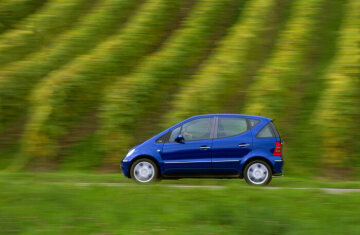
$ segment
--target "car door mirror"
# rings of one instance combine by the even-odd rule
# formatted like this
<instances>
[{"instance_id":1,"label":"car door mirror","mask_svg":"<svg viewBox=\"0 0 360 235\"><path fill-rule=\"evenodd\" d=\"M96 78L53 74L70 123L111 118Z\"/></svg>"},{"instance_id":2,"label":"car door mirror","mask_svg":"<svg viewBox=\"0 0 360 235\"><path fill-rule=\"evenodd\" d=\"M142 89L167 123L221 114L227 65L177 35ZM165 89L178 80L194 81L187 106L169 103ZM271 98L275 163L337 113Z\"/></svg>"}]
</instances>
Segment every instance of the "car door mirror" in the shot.
<instances>
[{"instance_id":1,"label":"car door mirror","mask_svg":"<svg viewBox=\"0 0 360 235\"><path fill-rule=\"evenodd\" d=\"M180 143L184 141L184 138L182 134L179 134L175 139L176 142Z\"/></svg>"}]
</instances>

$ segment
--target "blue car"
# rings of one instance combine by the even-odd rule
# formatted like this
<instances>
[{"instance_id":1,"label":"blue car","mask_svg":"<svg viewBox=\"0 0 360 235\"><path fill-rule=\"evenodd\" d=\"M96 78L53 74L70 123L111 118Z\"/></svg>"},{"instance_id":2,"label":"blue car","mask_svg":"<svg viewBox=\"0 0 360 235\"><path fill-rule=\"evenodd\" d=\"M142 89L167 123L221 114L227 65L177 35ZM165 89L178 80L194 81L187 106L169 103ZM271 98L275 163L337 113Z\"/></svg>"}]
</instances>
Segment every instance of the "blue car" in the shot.
<instances>
[{"instance_id":1,"label":"blue car","mask_svg":"<svg viewBox=\"0 0 360 235\"><path fill-rule=\"evenodd\" d=\"M126 156L121 162L122 171L125 176L141 183L149 183L159 179L193 177L228 178L244 178L247 183L254 185L267 185L273 177L282 175L283 160L282 153L282 141L271 119L266 117L234 114L211 114L191 117L171 127L129 150Z\"/></svg>"}]
</instances>

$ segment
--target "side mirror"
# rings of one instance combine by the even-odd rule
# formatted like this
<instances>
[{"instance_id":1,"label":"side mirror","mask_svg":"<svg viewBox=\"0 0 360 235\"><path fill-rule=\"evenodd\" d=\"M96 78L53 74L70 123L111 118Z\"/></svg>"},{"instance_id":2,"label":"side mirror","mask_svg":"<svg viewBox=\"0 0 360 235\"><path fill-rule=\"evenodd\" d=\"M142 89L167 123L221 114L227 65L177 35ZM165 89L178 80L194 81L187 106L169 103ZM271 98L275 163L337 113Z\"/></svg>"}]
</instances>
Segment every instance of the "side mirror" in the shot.
<instances>
[{"instance_id":1,"label":"side mirror","mask_svg":"<svg viewBox=\"0 0 360 235\"><path fill-rule=\"evenodd\" d=\"M175 139L176 142L180 143L184 141L184 138L182 134L179 134Z\"/></svg>"}]
</instances>

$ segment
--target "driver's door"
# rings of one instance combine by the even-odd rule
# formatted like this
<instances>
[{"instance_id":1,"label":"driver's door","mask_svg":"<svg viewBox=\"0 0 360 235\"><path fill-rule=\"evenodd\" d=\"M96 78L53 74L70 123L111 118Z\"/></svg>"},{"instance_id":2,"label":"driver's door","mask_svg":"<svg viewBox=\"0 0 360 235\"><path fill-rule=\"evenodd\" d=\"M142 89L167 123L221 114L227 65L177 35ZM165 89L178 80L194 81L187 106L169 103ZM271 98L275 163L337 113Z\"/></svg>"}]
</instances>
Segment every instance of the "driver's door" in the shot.
<instances>
[{"instance_id":1,"label":"driver's door","mask_svg":"<svg viewBox=\"0 0 360 235\"><path fill-rule=\"evenodd\" d=\"M166 175L183 176L211 174L211 154L212 140L211 136L214 124L214 120L211 116L206 118L200 118L192 120L173 130L167 143L164 143L163 149L161 154L164 164L164 174ZM175 139L180 133L184 138L184 140L180 142L176 142Z\"/></svg>"}]
</instances>

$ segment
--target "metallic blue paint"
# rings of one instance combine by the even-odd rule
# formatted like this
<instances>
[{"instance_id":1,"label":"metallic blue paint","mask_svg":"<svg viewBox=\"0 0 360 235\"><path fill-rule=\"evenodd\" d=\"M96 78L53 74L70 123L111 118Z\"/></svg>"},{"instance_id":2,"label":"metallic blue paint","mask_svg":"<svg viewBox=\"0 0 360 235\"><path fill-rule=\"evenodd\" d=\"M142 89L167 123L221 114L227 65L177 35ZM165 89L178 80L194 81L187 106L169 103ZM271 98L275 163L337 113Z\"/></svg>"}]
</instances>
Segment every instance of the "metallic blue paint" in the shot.
<instances>
[{"instance_id":1,"label":"metallic blue paint","mask_svg":"<svg viewBox=\"0 0 360 235\"><path fill-rule=\"evenodd\" d=\"M209 115L201 115L192 117L177 124L158 134L137 146L134 146L135 150L131 155L124 158L121 162L121 168L123 173L126 177L130 177L130 171L131 165L136 159L144 157L152 159L158 165L161 177L186 177L199 176L222 177L226 176L233 177L242 177L242 173L246 163L255 159L261 159L268 162L273 171L272 173L277 175L282 174L283 160L282 156L273 156L276 141L281 141L281 138L256 138L256 134L267 124L273 119L258 116L234 114L211 114ZM213 138L205 140L185 141L180 143L176 142L158 143L157 140L167 133L189 121L199 118L210 118L226 117L238 117L252 119L256 119L260 121L256 126L239 135L223 138ZM217 127L213 124L213 133ZM199 149L205 146L211 149Z\"/></svg>"},{"instance_id":2,"label":"metallic blue paint","mask_svg":"<svg viewBox=\"0 0 360 235\"><path fill-rule=\"evenodd\" d=\"M211 164L211 149L201 149L200 147L212 147L212 138L207 140L185 141L180 143L176 142L164 143L162 153L162 157L164 165L164 169L162 172L163 175L180 175L207 174L211 174L212 167Z\"/></svg>"}]
</instances>

